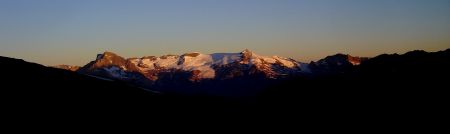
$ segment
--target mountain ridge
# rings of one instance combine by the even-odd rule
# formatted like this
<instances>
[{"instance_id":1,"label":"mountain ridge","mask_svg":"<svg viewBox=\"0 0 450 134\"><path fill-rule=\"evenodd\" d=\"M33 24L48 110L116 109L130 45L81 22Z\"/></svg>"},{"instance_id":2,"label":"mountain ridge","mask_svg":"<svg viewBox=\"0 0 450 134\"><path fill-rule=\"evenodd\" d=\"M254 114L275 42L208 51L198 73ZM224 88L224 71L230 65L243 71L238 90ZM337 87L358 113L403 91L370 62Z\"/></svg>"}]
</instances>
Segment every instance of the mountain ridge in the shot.
<instances>
[{"instance_id":1,"label":"mountain ridge","mask_svg":"<svg viewBox=\"0 0 450 134\"><path fill-rule=\"evenodd\" d=\"M239 53L223 53L203 54L196 52L187 53L180 55L164 55L159 57L155 56L145 56L141 58L130 58L126 59L111 52L106 51L102 54L97 55L97 58L80 69L81 72L86 72L105 67L115 66L114 70L120 69L124 71L137 72L143 74L153 81L158 78L154 75L152 75L153 72L163 70L179 70L196 72L197 77L205 79L215 78L215 68L230 64L243 64L251 66L256 66L256 69L265 73L269 77L276 78L273 76L281 72L273 72L277 70L271 69L272 66L277 66L278 68L291 69L291 71L301 71L300 63L292 59L275 56L270 57L266 56L260 56L247 49Z\"/></svg>"},{"instance_id":2,"label":"mountain ridge","mask_svg":"<svg viewBox=\"0 0 450 134\"><path fill-rule=\"evenodd\" d=\"M247 49L237 53L220 53L204 54L197 52L186 53L179 55L145 56L138 58L124 58L112 52L107 51L102 54L98 54L96 59L77 70L78 73L116 80L122 81L145 88L155 89L162 92L187 93L215 95L222 95L227 94L233 96L245 92L249 92L241 95L251 95L257 93L265 87L275 84L286 79L301 77L323 77L354 74L358 76L361 64L372 59L372 58L358 57L340 53L328 56L316 62L306 63L299 62L292 59L276 56L261 56ZM424 51L411 51L402 55L423 55L429 53ZM388 54L383 54L373 58L381 57Z\"/></svg>"},{"instance_id":3,"label":"mountain ridge","mask_svg":"<svg viewBox=\"0 0 450 134\"><path fill-rule=\"evenodd\" d=\"M250 62L252 55L256 55L248 49L246 49L238 53L219 53L203 54L199 52L190 52L178 55L170 54L163 55L159 56L144 56L140 58L135 57L125 58L111 51L106 51L101 54L97 54L97 59L102 59L103 55L117 57L120 61L114 60L112 61L115 63L122 61L122 65L124 65L123 63L127 61L141 59L155 60L159 58L161 59L165 59L173 57L179 58L190 57L194 58L200 55L210 55L214 61L214 65L220 64L221 65L229 64L231 62L236 61L240 57L244 60L238 61L247 64ZM361 60L367 60L369 57L362 57L354 56L347 54L340 53L328 56L322 59L315 61L311 61L310 63L302 62L296 60L291 58L287 58L274 55L275 56L262 56L271 62L277 62L277 64L283 65L289 67L295 66L295 63L300 64L304 64L299 66L304 66L311 63L318 63L328 58L333 57L339 57L346 56L348 60L354 65L360 64ZM73 71L75 71L84 66L75 66L62 64L60 65L49 66L52 67ZM182 61L178 60L177 64L183 64L183 59ZM144 67L149 65L141 64L139 65ZM307 71L310 68L301 68L303 69ZM104 65L108 63L103 62ZM285 62L279 62L283 60ZM286 62L286 60L289 61L291 62Z\"/></svg>"},{"instance_id":4,"label":"mountain ridge","mask_svg":"<svg viewBox=\"0 0 450 134\"><path fill-rule=\"evenodd\" d=\"M79 68L76 72L83 74L122 81L145 88L150 88L163 91L164 90L171 92L179 92L183 90L203 90L200 92L210 92L208 88L218 89L213 92L229 92L231 88L236 90L229 93L231 96L240 90L246 90L256 88L261 89L284 79L294 78L300 76L306 76L320 74L329 74L346 70L350 70L356 64L360 64L360 58L342 54L332 55L316 63L302 63L290 58L286 58L278 56L262 56L255 53L250 50L246 49L237 53L220 53L204 54L197 52L190 52L179 55L145 56L138 58L124 58L112 52L108 51L97 55L95 59L84 66ZM224 93L218 93L219 96ZM335 65L340 64L345 63L342 65Z\"/></svg>"}]
</instances>

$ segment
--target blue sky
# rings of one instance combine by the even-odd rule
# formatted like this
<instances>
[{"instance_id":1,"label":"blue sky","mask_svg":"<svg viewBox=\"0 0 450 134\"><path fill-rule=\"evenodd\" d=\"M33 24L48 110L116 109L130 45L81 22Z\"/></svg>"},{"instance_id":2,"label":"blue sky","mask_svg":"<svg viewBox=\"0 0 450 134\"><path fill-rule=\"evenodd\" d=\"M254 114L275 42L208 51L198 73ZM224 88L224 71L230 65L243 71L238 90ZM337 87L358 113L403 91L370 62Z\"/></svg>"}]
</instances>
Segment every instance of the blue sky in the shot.
<instances>
[{"instance_id":1,"label":"blue sky","mask_svg":"<svg viewBox=\"0 0 450 134\"><path fill-rule=\"evenodd\" d=\"M140 57L146 55L180 54L193 51L205 53L222 52L239 52L247 48L262 55L278 55L304 61L316 60L325 56L337 53L346 53L359 56L373 56L384 53L401 53L411 50L419 49L434 51L450 48L450 0L0 0L0 55L19 58L46 65L65 64L82 65L94 59L96 54L107 50L115 52L125 57Z\"/></svg>"}]
</instances>

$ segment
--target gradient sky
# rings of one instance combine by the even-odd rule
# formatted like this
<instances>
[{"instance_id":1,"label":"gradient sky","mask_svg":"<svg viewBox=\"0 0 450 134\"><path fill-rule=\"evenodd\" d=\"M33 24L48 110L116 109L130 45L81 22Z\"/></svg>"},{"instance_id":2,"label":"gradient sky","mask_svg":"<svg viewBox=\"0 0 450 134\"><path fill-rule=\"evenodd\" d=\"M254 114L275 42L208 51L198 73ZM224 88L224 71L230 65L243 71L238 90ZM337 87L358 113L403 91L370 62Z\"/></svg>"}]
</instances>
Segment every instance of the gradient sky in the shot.
<instances>
[{"instance_id":1,"label":"gradient sky","mask_svg":"<svg viewBox=\"0 0 450 134\"><path fill-rule=\"evenodd\" d=\"M83 65L95 58L96 54L107 50L115 52L125 57L140 57L147 55L180 54L193 51L205 53L222 52L239 52L247 48L261 55L278 55L304 61L316 60L325 56L340 52L360 56L373 56L384 53L403 53L410 50L421 49L429 51L435 51L450 48L450 0L0 0L0 55L18 58L47 65L64 64Z\"/></svg>"}]
</instances>

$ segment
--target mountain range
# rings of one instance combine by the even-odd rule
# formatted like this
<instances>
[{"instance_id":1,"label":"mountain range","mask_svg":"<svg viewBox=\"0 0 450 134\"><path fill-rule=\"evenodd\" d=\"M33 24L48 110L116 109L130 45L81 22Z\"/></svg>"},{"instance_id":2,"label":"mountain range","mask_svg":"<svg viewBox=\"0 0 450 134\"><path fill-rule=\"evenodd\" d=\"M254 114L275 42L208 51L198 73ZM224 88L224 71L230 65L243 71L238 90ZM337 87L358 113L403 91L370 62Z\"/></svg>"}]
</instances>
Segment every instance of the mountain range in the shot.
<instances>
[{"instance_id":1,"label":"mountain range","mask_svg":"<svg viewBox=\"0 0 450 134\"><path fill-rule=\"evenodd\" d=\"M260 119L265 119L271 116L292 118L298 116L310 123L316 123L326 120L358 122L362 121L381 122L395 126L397 122L387 122L394 119L404 122L414 123L438 119L447 113L446 106L448 81L447 77L450 76L450 49L446 50L435 52L413 51L402 54L384 54L370 58L360 58L342 54L333 55L317 61L305 64L287 58L259 56L248 51L231 54L216 54L218 58L208 58L215 54L207 55L189 53L179 56L173 55L157 57L130 58L126 59L110 52L106 52L97 56L95 60L77 70L70 66L57 66L64 69L48 67L18 59L0 57L2 103L5 120L11 121L30 120L48 120L51 116L59 122L60 116L75 120L82 120L103 117L102 119L116 119L110 117L125 116L150 117L149 120L158 117L196 117L209 115L213 117L231 115L241 117L254 117ZM205 74L194 70L210 72ZM215 77L210 77L213 69Z\"/></svg>"},{"instance_id":2,"label":"mountain range","mask_svg":"<svg viewBox=\"0 0 450 134\"><path fill-rule=\"evenodd\" d=\"M238 53L223 53L203 54L196 52L179 55L147 56L140 58L124 58L112 52L105 52L96 56L95 60L90 62L82 67L66 65L60 65L55 67L102 78L123 81L141 87L164 92L195 94L202 94L222 96L238 96L242 95L246 96L253 95L264 88L281 80L302 76L313 76L336 73L341 73L350 69L368 58L363 58L342 54L338 54L330 56L316 62L306 63L299 62L292 59L278 56L261 56L247 49Z\"/></svg>"}]
</instances>

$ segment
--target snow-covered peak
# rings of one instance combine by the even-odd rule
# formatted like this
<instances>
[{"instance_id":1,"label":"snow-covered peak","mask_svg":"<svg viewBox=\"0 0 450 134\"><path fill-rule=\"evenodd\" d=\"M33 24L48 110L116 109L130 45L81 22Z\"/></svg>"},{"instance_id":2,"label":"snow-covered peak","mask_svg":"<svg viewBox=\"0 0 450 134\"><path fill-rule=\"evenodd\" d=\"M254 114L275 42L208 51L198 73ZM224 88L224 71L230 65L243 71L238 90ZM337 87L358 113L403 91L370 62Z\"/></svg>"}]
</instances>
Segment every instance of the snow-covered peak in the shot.
<instances>
[{"instance_id":1,"label":"snow-covered peak","mask_svg":"<svg viewBox=\"0 0 450 134\"><path fill-rule=\"evenodd\" d=\"M209 55L202 54L198 53L187 53L189 54L184 54L184 55L180 57L179 61L179 65L186 66L196 66L211 65L213 61L211 56Z\"/></svg>"},{"instance_id":2,"label":"snow-covered peak","mask_svg":"<svg viewBox=\"0 0 450 134\"><path fill-rule=\"evenodd\" d=\"M178 68L185 70L192 71L196 70L201 72L197 75L202 78L214 78L215 76L215 72L211 67L213 60L211 56L212 55L208 55L197 53L190 53L188 54L184 54L180 59Z\"/></svg>"},{"instance_id":3,"label":"snow-covered peak","mask_svg":"<svg viewBox=\"0 0 450 134\"><path fill-rule=\"evenodd\" d=\"M291 68L296 67L298 62L292 59L290 59L282 57L277 56L273 56L274 59L282 65L286 67Z\"/></svg>"},{"instance_id":4,"label":"snow-covered peak","mask_svg":"<svg viewBox=\"0 0 450 134\"><path fill-rule=\"evenodd\" d=\"M293 68L298 66L298 62L292 59L278 56L263 56L253 53L247 49L242 52L241 53L242 60L241 63L246 64L260 65L261 64L271 64L269 65L276 64L281 65L285 67L292 68Z\"/></svg>"},{"instance_id":5,"label":"snow-covered peak","mask_svg":"<svg viewBox=\"0 0 450 134\"><path fill-rule=\"evenodd\" d=\"M199 78L213 78L215 77L215 73L213 69L211 68L212 62L213 61L210 55L207 55L196 52L192 52L194 53L187 53L180 56L176 55L166 55L158 57L152 56L148 56L141 58L133 59L132 58L131 63L136 65L142 72L153 72L156 70L169 70L176 69L188 71L201 71L198 75Z\"/></svg>"},{"instance_id":6,"label":"snow-covered peak","mask_svg":"<svg viewBox=\"0 0 450 134\"><path fill-rule=\"evenodd\" d=\"M240 53L214 53L209 55L212 57L213 63L215 65L224 65L229 64L231 63L240 61L241 59L242 58Z\"/></svg>"}]
</instances>

